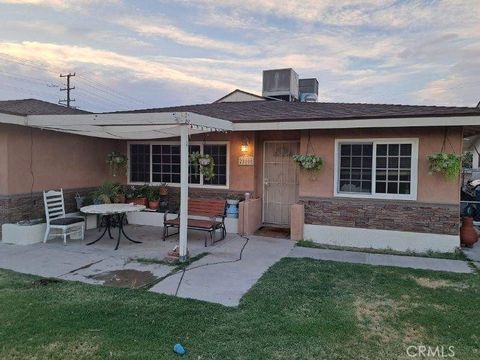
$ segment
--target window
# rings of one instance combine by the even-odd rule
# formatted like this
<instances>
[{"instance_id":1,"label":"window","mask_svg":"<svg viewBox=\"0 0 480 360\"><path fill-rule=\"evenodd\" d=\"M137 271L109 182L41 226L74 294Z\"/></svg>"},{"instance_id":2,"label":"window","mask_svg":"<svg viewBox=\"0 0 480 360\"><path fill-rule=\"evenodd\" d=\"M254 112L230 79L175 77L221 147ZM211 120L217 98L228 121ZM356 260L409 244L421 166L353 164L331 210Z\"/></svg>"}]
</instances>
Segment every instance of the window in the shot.
<instances>
[{"instance_id":1,"label":"window","mask_svg":"<svg viewBox=\"0 0 480 360\"><path fill-rule=\"evenodd\" d=\"M227 177L227 149L226 145L220 145L206 144L204 146L203 153L212 156L214 160L215 166L215 177L209 180L204 180L204 184L215 185L225 185Z\"/></svg>"},{"instance_id":2,"label":"window","mask_svg":"<svg viewBox=\"0 0 480 360\"><path fill-rule=\"evenodd\" d=\"M149 182L150 178L150 146L145 144L130 144L130 157L129 155L130 162L130 182Z\"/></svg>"},{"instance_id":3,"label":"window","mask_svg":"<svg viewBox=\"0 0 480 360\"><path fill-rule=\"evenodd\" d=\"M373 147L372 144L341 144L340 147L341 151L340 168L340 191L345 192L371 192L372 178L372 151Z\"/></svg>"},{"instance_id":4,"label":"window","mask_svg":"<svg viewBox=\"0 0 480 360\"><path fill-rule=\"evenodd\" d=\"M159 183L164 182L170 184L180 184L180 144L171 142L154 142L152 143L133 143L129 144L129 178L131 183ZM197 173L191 163L189 165L189 183L193 185L201 185L227 187L228 183L228 145L224 143L206 143L198 144L194 143L189 145L189 153L198 152L211 155L214 159L215 165L215 177L207 182L199 172L197 168Z\"/></svg>"},{"instance_id":5,"label":"window","mask_svg":"<svg viewBox=\"0 0 480 360\"><path fill-rule=\"evenodd\" d=\"M336 182L335 194L339 196L357 196L383 198L408 199L416 199L417 140L388 140L380 139L378 140L345 140L337 141Z\"/></svg>"}]
</instances>

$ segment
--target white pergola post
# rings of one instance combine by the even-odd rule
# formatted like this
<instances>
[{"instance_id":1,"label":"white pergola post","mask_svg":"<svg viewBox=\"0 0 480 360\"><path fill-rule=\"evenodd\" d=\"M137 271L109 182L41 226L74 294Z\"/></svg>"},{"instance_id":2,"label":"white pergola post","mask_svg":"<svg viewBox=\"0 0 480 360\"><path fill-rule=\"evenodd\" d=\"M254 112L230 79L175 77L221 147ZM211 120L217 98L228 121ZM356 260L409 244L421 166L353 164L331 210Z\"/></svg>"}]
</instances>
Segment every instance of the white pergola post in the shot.
<instances>
[{"instance_id":1,"label":"white pergola post","mask_svg":"<svg viewBox=\"0 0 480 360\"><path fill-rule=\"evenodd\" d=\"M188 178L189 156L189 142L188 138L189 132L189 126L183 123L180 128L181 145L180 164L180 177L181 181L180 194L180 217L179 240L179 261L186 261L188 256L187 253L187 239L188 203Z\"/></svg>"}]
</instances>

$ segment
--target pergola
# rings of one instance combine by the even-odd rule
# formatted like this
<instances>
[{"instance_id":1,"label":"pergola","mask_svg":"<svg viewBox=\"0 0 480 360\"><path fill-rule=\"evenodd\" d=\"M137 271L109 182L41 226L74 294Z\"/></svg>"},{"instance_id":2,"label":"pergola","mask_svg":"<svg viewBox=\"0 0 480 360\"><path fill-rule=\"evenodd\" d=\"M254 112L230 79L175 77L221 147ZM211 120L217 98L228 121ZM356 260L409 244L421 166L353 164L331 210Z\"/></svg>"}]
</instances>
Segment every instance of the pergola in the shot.
<instances>
[{"instance_id":1,"label":"pergola","mask_svg":"<svg viewBox=\"0 0 480 360\"><path fill-rule=\"evenodd\" d=\"M232 122L188 112L167 113L147 112L142 113L85 114L65 115L37 115L19 116L3 114L0 123L7 123L85 136L123 140L141 140L176 137L180 137L181 156L180 179L180 217L179 240L179 253L181 262L187 258L188 184L189 144L189 135L208 132L223 132L233 130Z\"/></svg>"}]
</instances>

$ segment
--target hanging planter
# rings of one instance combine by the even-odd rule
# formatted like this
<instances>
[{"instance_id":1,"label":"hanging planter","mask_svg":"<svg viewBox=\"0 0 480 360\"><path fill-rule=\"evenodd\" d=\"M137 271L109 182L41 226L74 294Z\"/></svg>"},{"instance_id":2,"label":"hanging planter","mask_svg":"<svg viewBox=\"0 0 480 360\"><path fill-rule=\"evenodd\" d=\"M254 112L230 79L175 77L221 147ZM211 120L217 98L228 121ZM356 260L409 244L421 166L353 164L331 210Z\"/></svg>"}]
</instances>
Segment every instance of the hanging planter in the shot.
<instances>
[{"instance_id":1,"label":"hanging planter","mask_svg":"<svg viewBox=\"0 0 480 360\"><path fill-rule=\"evenodd\" d=\"M321 170L323 166L323 161L321 157L314 155L306 155L296 154L298 155L293 155L293 160L298 164L301 169L306 170L313 173L313 172L317 172Z\"/></svg>"},{"instance_id":2,"label":"hanging planter","mask_svg":"<svg viewBox=\"0 0 480 360\"><path fill-rule=\"evenodd\" d=\"M318 172L322 169L323 165L323 161L321 157L314 155L304 155L298 154L293 156L293 160L299 165L300 169L307 171L309 175L310 180L315 181L318 177Z\"/></svg>"},{"instance_id":3,"label":"hanging planter","mask_svg":"<svg viewBox=\"0 0 480 360\"><path fill-rule=\"evenodd\" d=\"M113 176L117 176L118 172L122 170L125 170L127 166L128 160L126 156L117 152L113 151L107 155L107 162L109 165Z\"/></svg>"},{"instance_id":4,"label":"hanging planter","mask_svg":"<svg viewBox=\"0 0 480 360\"><path fill-rule=\"evenodd\" d=\"M427 156L429 163L429 174L437 173L441 174L447 178L448 180L452 180L459 177L461 172L461 165L462 157L453 153L438 152L431 155Z\"/></svg>"},{"instance_id":5,"label":"hanging planter","mask_svg":"<svg viewBox=\"0 0 480 360\"><path fill-rule=\"evenodd\" d=\"M198 170L203 175L205 180L209 181L215 177L214 170L214 166L215 166L213 157L207 154L203 155L198 152L195 152L190 155L190 160L194 169L194 172L198 174Z\"/></svg>"}]
</instances>

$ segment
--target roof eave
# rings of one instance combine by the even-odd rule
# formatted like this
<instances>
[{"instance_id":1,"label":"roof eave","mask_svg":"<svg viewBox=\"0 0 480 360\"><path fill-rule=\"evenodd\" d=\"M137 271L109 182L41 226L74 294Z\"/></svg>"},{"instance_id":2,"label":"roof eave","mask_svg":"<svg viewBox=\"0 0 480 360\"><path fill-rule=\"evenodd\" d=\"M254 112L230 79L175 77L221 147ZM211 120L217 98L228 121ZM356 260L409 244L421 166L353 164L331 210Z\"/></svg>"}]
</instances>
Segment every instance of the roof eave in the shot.
<instances>
[{"instance_id":1,"label":"roof eave","mask_svg":"<svg viewBox=\"0 0 480 360\"><path fill-rule=\"evenodd\" d=\"M454 126L480 126L480 115L472 115L470 116L444 116L422 117L376 118L346 119L318 120L271 121L253 122L234 122L234 131L271 130L292 130L315 129L334 129L357 128L375 128L398 127L422 127L445 126L451 127Z\"/></svg>"}]
</instances>

